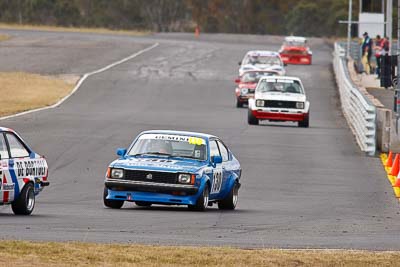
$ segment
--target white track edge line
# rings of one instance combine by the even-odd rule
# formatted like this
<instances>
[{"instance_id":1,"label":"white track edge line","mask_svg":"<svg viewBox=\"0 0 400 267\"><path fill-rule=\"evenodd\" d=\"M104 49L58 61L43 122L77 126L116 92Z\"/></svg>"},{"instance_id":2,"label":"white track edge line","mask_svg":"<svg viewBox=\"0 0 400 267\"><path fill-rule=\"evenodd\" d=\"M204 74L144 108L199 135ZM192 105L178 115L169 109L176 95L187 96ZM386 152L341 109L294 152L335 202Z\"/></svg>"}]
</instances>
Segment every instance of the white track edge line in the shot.
<instances>
[{"instance_id":1,"label":"white track edge line","mask_svg":"<svg viewBox=\"0 0 400 267\"><path fill-rule=\"evenodd\" d=\"M87 73L84 74L80 79L74 88L69 94L65 96L56 103L52 105L35 109L29 110L14 114L2 117L0 117L0 120L5 120L11 118L17 117L28 114L36 112L55 108L62 104L64 102L76 92L87 78L93 75L103 72L123 63L136 57L158 46L159 44L158 42L154 44L131 55L127 57L106 66L100 69Z\"/></svg>"}]
</instances>

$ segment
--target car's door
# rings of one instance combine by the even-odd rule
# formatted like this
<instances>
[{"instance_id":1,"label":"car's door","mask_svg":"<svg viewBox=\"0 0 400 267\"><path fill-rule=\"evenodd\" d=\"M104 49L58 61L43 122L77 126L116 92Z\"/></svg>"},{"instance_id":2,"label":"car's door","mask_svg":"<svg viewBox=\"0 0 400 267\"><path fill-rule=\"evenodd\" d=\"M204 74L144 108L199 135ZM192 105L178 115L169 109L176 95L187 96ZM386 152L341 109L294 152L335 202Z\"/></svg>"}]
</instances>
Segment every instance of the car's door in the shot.
<instances>
[{"instance_id":1,"label":"car's door","mask_svg":"<svg viewBox=\"0 0 400 267\"><path fill-rule=\"evenodd\" d=\"M8 174L7 178L9 186L10 192L10 197L11 201L18 197L20 192L20 186L22 186L22 179L28 176L27 173L27 168L29 168L28 164L29 160L30 152L23 142L12 132L5 132L5 137L8 145L10 157L8 161L8 170L7 174Z\"/></svg>"},{"instance_id":2,"label":"car's door","mask_svg":"<svg viewBox=\"0 0 400 267\"><path fill-rule=\"evenodd\" d=\"M5 190L3 189L7 189L8 180L7 179L6 174L8 171L8 166L9 154L6 142L4 136L4 135L1 131L0 134L0 203L5 203L9 202L9 190Z\"/></svg>"},{"instance_id":3,"label":"car's door","mask_svg":"<svg viewBox=\"0 0 400 267\"><path fill-rule=\"evenodd\" d=\"M223 174L222 163L216 163L218 164L213 164L212 168L213 168L212 178L211 182L210 195L211 198L215 198L220 193L222 186ZM210 159L215 156L221 156L216 140L210 140L209 143L210 155Z\"/></svg>"},{"instance_id":4,"label":"car's door","mask_svg":"<svg viewBox=\"0 0 400 267\"><path fill-rule=\"evenodd\" d=\"M222 168L222 183L221 188L224 189L225 189L227 184L229 181L228 180L232 173L232 169L231 158L229 154L229 152L227 148L223 143L221 140L217 140L217 142L222 159L222 164L221 162Z\"/></svg>"}]
</instances>

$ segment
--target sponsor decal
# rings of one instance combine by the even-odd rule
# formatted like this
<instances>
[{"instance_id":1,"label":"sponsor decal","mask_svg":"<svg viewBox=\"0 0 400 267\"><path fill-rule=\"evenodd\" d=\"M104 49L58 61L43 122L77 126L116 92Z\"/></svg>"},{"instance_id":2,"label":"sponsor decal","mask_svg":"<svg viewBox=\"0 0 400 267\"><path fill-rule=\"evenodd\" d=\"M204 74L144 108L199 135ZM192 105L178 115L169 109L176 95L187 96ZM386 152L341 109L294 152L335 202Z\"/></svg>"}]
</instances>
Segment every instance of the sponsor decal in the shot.
<instances>
[{"instance_id":1,"label":"sponsor decal","mask_svg":"<svg viewBox=\"0 0 400 267\"><path fill-rule=\"evenodd\" d=\"M203 138L187 136L174 135L162 134L143 134L139 139L149 139L164 140L169 141L186 142L195 145L203 145L206 143L204 139Z\"/></svg>"},{"instance_id":2,"label":"sponsor decal","mask_svg":"<svg viewBox=\"0 0 400 267\"><path fill-rule=\"evenodd\" d=\"M15 170L18 177L35 176L45 176L46 174L46 169L45 164L43 160L38 161L36 160L29 160L25 161L20 161L16 162L16 170Z\"/></svg>"},{"instance_id":3,"label":"sponsor decal","mask_svg":"<svg viewBox=\"0 0 400 267\"><path fill-rule=\"evenodd\" d=\"M5 191L9 191L14 190L14 184L3 184L3 190Z\"/></svg>"}]
</instances>

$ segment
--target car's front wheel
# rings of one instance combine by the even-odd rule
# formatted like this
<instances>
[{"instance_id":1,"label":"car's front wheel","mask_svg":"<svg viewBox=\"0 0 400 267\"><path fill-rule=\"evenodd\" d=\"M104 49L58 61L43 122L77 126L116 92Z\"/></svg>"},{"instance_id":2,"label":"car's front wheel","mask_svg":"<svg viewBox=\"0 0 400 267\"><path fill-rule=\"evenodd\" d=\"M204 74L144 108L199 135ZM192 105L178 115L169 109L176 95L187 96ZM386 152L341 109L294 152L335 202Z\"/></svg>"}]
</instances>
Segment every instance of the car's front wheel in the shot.
<instances>
[{"instance_id":1,"label":"car's front wheel","mask_svg":"<svg viewBox=\"0 0 400 267\"><path fill-rule=\"evenodd\" d=\"M202 193L198 198L195 205L188 205L188 207L190 210L199 211L203 211L207 208L209 200L209 188L208 184L206 184Z\"/></svg>"},{"instance_id":2,"label":"car's front wheel","mask_svg":"<svg viewBox=\"0 0 400 267\"><path fill-rule=\"evenodd\" d=\"M298 123L298 127L308 128L309 126L309 116L307 116L303 121L299 121Z\"/></svg>"},{"instance_id":3,"label":"car's front wheel","mask_svg":"<svg viewBox=\"0 0 400 267\"><path fill-rule=\"evenodd\" d=\"M243 103L241 101L240 102L238 98L236 101L236 107L238 108L242 108L243 107Z\"/></svg>"},{"instance_id":4,"label":"car's front wheel","mask_svg":"<svg viewBox=\"0 0 400 267\"><path fill-rule=\"evenodd\" d=\"M227 197L219 201L218 202L218 208L222 210L234 210L237 204L238 200L239 183L236 181L232 187L232 188Z\"/></svg>"},{"instance_id":5,"label":"car's front wheel","mask_svg":"<svg viewBox=\"0 0 400 267\"><path fill-rule=\"evenodd\" d=\"M19 196L12 204L12 209L15 215L30 215L32 212L34 208L35 204L35 199L34 188L33 184L29 183L24 186L24 187Z\"/></svg>"},{"instance_id":6,"label":"car's front wheel","mask_svg":"<svg viewBox=\"0 0 400 267\"><path fill-rule=\"evenodd\" d=\"M259 124L259 120L252 114L252 111L249 107L248 112L248 124L253 125L257 125Z\"/></svg>"},{"instance_id":7,"label":"car's front wheel","mask_svg":"<svg viewBox=\"0 0 400 267\"><path fill-rule=\"evenodd\" d=\"M125 201L119 200L110 200L105 198L108 196L108 190L105 186L103 193L103 201L105 206L109 208L115 209L119 209L123 206L124 202Z\"/></svg>"}]
</instances>

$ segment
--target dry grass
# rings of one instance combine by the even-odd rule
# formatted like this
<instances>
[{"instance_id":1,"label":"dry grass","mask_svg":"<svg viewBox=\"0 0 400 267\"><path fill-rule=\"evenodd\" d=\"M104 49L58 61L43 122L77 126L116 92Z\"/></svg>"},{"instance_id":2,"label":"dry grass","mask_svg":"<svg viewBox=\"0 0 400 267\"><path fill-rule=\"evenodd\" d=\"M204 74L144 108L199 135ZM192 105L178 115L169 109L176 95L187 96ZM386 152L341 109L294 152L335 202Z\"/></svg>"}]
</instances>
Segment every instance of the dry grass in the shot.
<instances>
[{"instance_id":1,"label":"dry grass","mask_svg":"<svg viewBox=\"0 0 400 267\"><path fill-rule=\"evenodd\" d=\"M364 266L398 266L400 252L377 252L333 250L247 250L229 248L205 247L185 247L130 245L81 243L68 243L13 241L0 241L0 265L5 266Z\"/></svg>"},{"instance_id":2,"label":"dry grass","mask_svg":"<svg viewBox=\"0 0 400 267\"><path fill-rule=\"evenodd\" d=\"M0 34L0 42L3 41L10 39L10 37L8 35Z\"/></svg>"},{"instance_id":3,"label":"dry grass","mask_svg":"<svg viewBox=\"0 0 400 267\"><path fill-rule=\"evenodd\" d=\"M150 34L152 32L146 31L124 30L114 30L103 28L84 28L64 27L52 26L34 25L30 25L10 24L0 23L0 29L5 29L28 30L48 31L65 32L75 32L92 33L115 34L121 35L125 35L142 36Z\"/></svg>"},{"instance_id":4,"label":"dry grass","mask_svg":"<svg viewBox=\"0 0 400 267\"><path fill-rule=\"evenodd\" d=\"M70 93L74 86L76 80L67 79L56 77L50 77L32 74L17 72L12 72L8 73L0 73L0 116L3 116L37 108L51 105L55 103L69 93Z\"/></svg>"}]
</instances>

